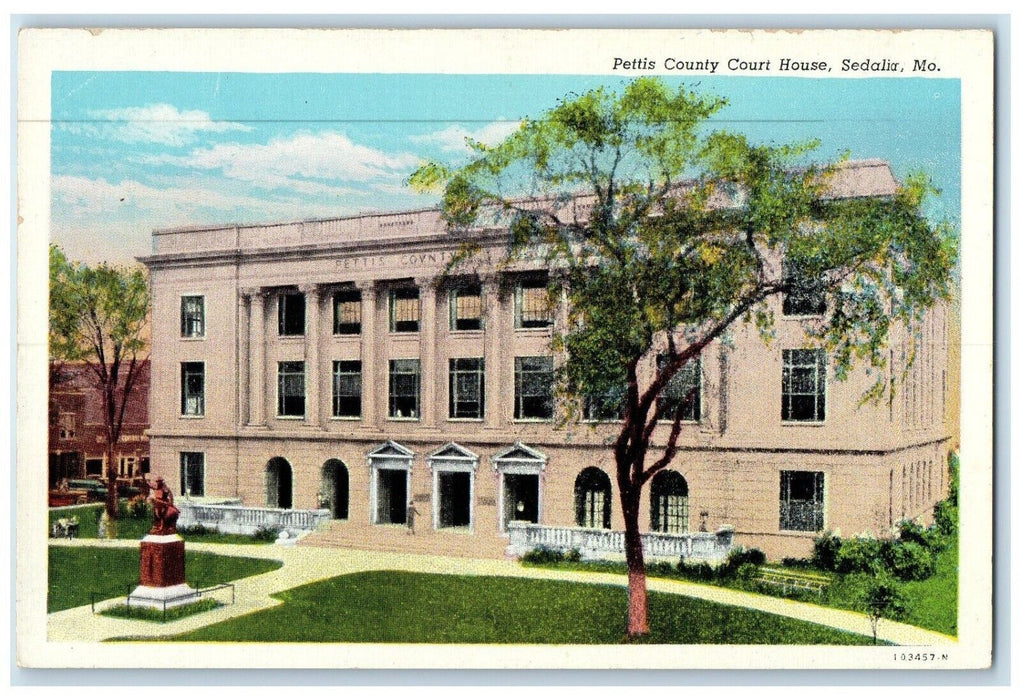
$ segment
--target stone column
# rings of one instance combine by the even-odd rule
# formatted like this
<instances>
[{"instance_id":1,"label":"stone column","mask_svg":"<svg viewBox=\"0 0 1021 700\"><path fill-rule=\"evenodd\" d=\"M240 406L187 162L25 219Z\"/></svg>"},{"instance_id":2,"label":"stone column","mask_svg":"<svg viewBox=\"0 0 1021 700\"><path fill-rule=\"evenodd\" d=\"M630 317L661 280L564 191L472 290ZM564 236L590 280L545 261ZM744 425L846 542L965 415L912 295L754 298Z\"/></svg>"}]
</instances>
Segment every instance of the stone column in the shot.
<instances>
[{"instance_id":1,"label":"stone column","mask_svg":"<svg viewBox=\"0 0 1021 700\"><path fill-rule=\"evenodd\" d=\"M421 424L430 427L437 425L437 368L436 297L435 278L418 278L414 281L418 287L421 308L420 321L419 347L421 375Z\"/></svg>"},{"instance_id":2,"label":"stone column","mask_svg":"<svg viewBox=\"0 0 1021 700\"><path fill-rule=\"evenodd\" d=\"M321 371L319 359L320 329L320 291L318 285L302 285L299 289L305 296L306 317L305 334L305 373L306 377L305 398L305 426L317 428L321 426L321 409L319 397L319 391L321 384Z\"/></svg>"},{"instance_id":3,"label":"stone column","mask_svg":"<svg viewBox=\"0 0 1021 700\"><path fill-rule=\"evenodd\" d=\"M377 378L376 355L378 351L377 342L377 319L376 300L377 292L374 282L370 281L357 284L361 294L361 347L362 395L361 420L363 428L375 429L378 424L376 401L377 387Z\"/></svg>"},{"instance_id":4,"label":"stone column","mask_svg":"<svg viewBox=\"0 0 1021 700\"><path fill-rule=\"evenodd\" d=\"M251 305L249 382L250 386L250 400L249 425L256 426L265 426L265 377L266 373L265 360L266 341L265 336L265 308L267 292L261 289L250 290Z\"/></svg>"},{"instance_id":5,"label":"stone column","mask_svg":"<svg viewBox=\"0 0 1021 700\"><path fill-rule=\"evenodd\" d=\"M502 394L501 382L503 371L503 343L501 337L507 327L503 312L502 295L499 276L495 273L482 276L482 291L485 305L484 318L485 407L485 424L492 428L502 428L504 424L504 416L507 410Z\"/></svg>"},{"instance_id":6,"label":"stone column","mask_svg":"<svg viewBox=\"0 0 1021 700\"><path fill-rule=\"evenodd\" d=\"M237 378L237 391L236 396L238 425L242 426L248 424L249 414L249 364L250 360L249 345L250 341L249 300L248 290L240 289L238 296L238 324L237 335L238 341Z\"/></svg>"}]
</instances>

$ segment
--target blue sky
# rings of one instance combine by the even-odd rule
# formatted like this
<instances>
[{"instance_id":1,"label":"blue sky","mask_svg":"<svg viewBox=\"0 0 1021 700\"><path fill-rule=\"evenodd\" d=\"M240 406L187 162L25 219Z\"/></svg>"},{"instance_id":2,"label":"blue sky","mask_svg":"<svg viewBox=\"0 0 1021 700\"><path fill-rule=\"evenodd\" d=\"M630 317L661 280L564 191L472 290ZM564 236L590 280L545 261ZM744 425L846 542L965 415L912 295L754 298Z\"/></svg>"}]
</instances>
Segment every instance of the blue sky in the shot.
<instances>
[{"instance_id":1,"label":"blue sky","mask_svg":"<svg viewBox=\"0 0 1021 700\"><path fill-rule=\"evenodd\" d=\"M619 77L540 75L289 74L106 72L54 72L52 78L52 238L75 259L124 263L149 252L152 229L174 226L295 220L434 206L435 196L413 194L403 183L420 162L430 159L456 164L466 157L465 135L492 144L510 132L522 118L538 116L560 98L601 85L616 88L623 84ZM813 158L824 161L847 151L851 157L887 159L899 179L920 168L930 174L944 195L929 210L931 217L960 221L960 88L957 80L907 79L812 79L687 76L666 81L725 97L730 103L709 126L741 131L753 141L781 143L819 137L823 143Z\"/></svg>"}]
</instances>

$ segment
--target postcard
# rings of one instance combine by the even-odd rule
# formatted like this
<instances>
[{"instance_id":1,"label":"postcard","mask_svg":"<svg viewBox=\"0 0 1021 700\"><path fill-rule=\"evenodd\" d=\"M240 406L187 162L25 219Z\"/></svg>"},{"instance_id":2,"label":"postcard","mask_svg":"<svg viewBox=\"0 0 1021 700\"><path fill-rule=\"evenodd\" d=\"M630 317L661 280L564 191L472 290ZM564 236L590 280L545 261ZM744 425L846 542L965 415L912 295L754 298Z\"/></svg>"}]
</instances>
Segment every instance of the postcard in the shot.
<instances>
[{"instance_id":1,"label":"postcard","mask_svg":"<svg viewBox=\"0 0 1021 700\"><path fill-rule=\"evenodd\" d=\"M17 661L37 668L231 668L973 669L989 667L992 651L992 442L993 40L991 32L935 30L520 30L24 29L18 38L18 280Z\"/></svg>"}]
</instances>

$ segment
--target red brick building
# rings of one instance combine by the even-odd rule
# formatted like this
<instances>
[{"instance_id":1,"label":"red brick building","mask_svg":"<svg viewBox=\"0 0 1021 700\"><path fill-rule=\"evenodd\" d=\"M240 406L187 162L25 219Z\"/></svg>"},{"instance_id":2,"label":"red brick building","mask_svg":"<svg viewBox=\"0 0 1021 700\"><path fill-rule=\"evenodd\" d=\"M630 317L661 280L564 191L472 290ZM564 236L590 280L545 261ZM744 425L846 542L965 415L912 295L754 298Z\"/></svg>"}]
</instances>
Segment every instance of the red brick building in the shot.
<instances>
[{"instance_id":1,"label":"red brick building","mask_svg":"<svg viewBox=\"0 0 1021 700\"><path fill-rule=\"evenodd\" d=\"M64 478L98 477L105 474L106 448L106 430L103 415L103 400L92 371L84 364L51 365L49 408L49 484L54 487ZM144 360L138 367L138 375L127 404L121 437L115 457L119 476L127 478L149 473L149 440L145 432L149 426L149 397L150 371L149 360Z\"/></svg>"}]
</instances>

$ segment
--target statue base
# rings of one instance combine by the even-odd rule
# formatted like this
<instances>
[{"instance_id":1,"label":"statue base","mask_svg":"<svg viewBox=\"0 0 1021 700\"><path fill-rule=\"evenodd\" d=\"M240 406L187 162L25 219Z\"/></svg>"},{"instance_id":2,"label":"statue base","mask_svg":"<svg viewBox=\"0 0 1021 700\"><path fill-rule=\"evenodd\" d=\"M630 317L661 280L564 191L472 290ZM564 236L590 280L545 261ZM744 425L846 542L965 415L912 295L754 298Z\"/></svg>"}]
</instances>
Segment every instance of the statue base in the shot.
<instances>
[{"instance_id":1,"label":"statue base","mask_svg":"<svg viewBox=\"0 0 1021 700\"><path fill-rule=\"evenodd\" d=\"M178 534L160 535L148 534L140 542L140 584L131 594L128 599L128 606L167 608L192 602L199 599L199 594L185 582L185 570L184 541Z\"/></svg>"}]
</instances>

